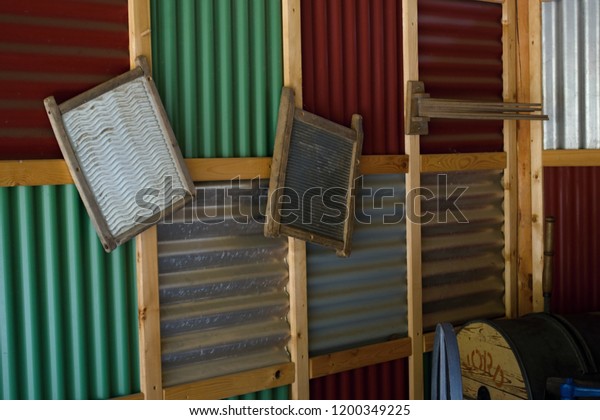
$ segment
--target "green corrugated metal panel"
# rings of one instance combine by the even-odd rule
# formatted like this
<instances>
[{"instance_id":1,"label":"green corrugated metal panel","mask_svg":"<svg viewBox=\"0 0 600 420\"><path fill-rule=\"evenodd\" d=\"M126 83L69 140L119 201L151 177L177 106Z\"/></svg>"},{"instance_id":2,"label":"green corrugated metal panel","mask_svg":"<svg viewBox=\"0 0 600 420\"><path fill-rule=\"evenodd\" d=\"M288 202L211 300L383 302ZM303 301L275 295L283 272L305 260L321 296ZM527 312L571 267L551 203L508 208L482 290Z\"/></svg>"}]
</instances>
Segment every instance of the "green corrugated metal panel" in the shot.
<instances>
[{"instance_id":1,"label":"green corrugated metal panel","mask_svg":"<svg viewBox=\"0 0 600 420\"><path fill-rule=\"evenodd\" d=\"M282 53L281 0L191 0L167 1L151 0L153 61L153 74L179 143L185 157L236 157L267 156L272 155L282 81Z\"/></svg>"},{"instance_id":2,"label":"green corrugated metal panel","mask_svg":"<svg viewBox=\"0 0 600 420\"><path fill-rule=\"evenodd\" d=\"M139 372L137 326L137 297L135 279L135 244L127 244L109 254L105 253L74 186L55 186L0 188L0 398L5 399L102 399L139 392Z\"/></svg>"},{"instance_id":3,"label":"green corrugated metal panel","mask_svg":"<svg viewBox=\"0 0 600 420\"><path fill-rule=\"evenodd\" d=\"M231 398L227 398L227 400L285 400L289 399L289 387L284 385L283 387L275 388L254 393L251 393Z\"/></svg>"}]
</instances>

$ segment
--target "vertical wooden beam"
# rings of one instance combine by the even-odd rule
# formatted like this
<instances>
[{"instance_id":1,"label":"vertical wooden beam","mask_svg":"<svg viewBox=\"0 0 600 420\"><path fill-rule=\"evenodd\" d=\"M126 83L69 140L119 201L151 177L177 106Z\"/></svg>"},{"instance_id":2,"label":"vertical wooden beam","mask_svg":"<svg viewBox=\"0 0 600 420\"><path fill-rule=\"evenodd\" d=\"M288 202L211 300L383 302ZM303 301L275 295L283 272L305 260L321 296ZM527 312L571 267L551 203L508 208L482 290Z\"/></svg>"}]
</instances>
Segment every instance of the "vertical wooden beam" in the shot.
<instances>
[{"instance_id":1,"label":"vertical wooden beam","mask_svg":"<svg viewBox=\"0 0 600 420\"><path fill-rule=\"evenodd\" d=\"M506 316L510 318L518 316L518 267L517 260L518 238L518 198L517 125L516 121L504 120L504 148L507 158L507 166L504 173L504 207L505 219L504 223L505 241L505 302ZM516 102L517 98L517 17L516 0L508 0L503 3L503 15L502 19L503 35L503 99L507 102Z\"/></svg>"},{"instance_id":2,"label":"vertical wooden beam","mask_svg":"<svg viewBox=\"0 0 600 420\"><path fill-rule=\"evenodd\" d=\"M518 304L518 315L523 315L531 312L533 308L532 303L532 233L531 182L532 178L531 165L531 126L529 121L517 121L517 154L518 176L518 289L519 293ZM517 100L524 103L530 103L529 54L529 2L516 1L517 11Z\"/></svg>"},{"instance_id":3,"label":"vertical wooden beam","mask_svg":"<svg viewBox=\"0 0 600 420\"><path fill-rule=\"evenodd\" d=\"M136 237L136 257L138 300L138 313L141 389L146 399L163 399L162 382L159 295L157 241L157 228L154 226ZM140 55L145 55L150 66L152 62L150 28L150 7L149 0L128 0L130 47L130 59L131 67L135 67L135 58Z\"/></svg>"},{"instance_id":4,"label":"vertical wooden beam","mask_svg":"<svg viewBox=\"0 0 600 420\"><path fill-rule=\"evenodd\" d=\"M291 337L289 348L291 358L295 365L295 380L291 387L291 395L293 399L309 399L309 379L308 325L307 306L306 251L305 242L290 237L289 242L288 260L290 273L288 290L290 298L290 310L289 319L291 331ZM302 68L300 0L282 0L283 63L284 71L284 85L293 88L295 93L296 106L302 108Z\"/></svg>"},{"instance_id":5,"label":"vertical wooden beam","mask_svg":"<svg viewBox=\"0 0 600 420\"><path fill-rule=\"evenodd\" d=\"M422 284L421 261L421 227L417 217L421 215L421 204L419 195L421 162L420 155L420 136L407 136L405 138L405 151L409 158L409 168L406 180L407 202L407 248L408 332L411 339L411 350L412 354L409 358L409 395L411 399L423 399L424 395L423 382L423 348L422 315ZM418 67L418 19L417 0L402 0L403 54L403 67L404 79L403 88L405 89L409 80L419 80ZM406 103L404 107L405 113L407 108Z\"/></svg>"},{"instance_id":6,"label":"vertical wooden beam","mask_svg":"<svg viewBox=\"0 0 600 420\"><path fill-rule=\"evenodd\" d=\"M543 122L533 120L530 124L531 130L531 168L532 230L532 263L533 285L533 311L543 311L542 275L543 271L543 242L544 214L543 191ZM530 98L532 102L543 103L542 66L542 6L540 0L529 0L529 78Z\"/></svg>"}]
</instances>

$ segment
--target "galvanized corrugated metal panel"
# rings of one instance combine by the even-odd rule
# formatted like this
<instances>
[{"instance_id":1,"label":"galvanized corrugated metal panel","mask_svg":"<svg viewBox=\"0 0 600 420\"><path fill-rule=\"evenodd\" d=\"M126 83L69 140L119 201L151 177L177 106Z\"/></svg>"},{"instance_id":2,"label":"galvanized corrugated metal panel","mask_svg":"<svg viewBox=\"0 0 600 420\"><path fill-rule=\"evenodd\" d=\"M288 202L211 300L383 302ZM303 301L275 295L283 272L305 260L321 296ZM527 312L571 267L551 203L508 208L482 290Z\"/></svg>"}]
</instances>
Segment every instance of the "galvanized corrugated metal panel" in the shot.
<instances>
[{"instance_id":1,"label":"galvanized corrugated metal panel","mask_svg":"<svg viewBox=\"0 0 600 420\"><path fill-rule=\"evenodd\" d=\"M281 0L198 0L165 1L151 0L151 9L153 60L153 75L182 150L185 157L243 157L272 155L281 89L283 84L282 57Z\"/></svg>"},{"instance_id":2,"label":"galvanized corrugated metal panel","mask_svg":"<svg viewBox=\"0 0 600 420\"><path fill-rule=\"evenodd\" d=\"M408 400L408 375L407 358L376 365L311 380L310 385L310 399L319 400Z\"/></svg>"},{"instance_id":3,"label":"galvanized corrugated metal panel","mask_svg":"<svg viewBox=\"0 0 600 420\"><path fill-rule=\"evenodd\" d=\"M286 239L265 238L263 234L264 210L268 186L265 182L243 181L233 185L229 183L198 184L197 199L158 226L163 383L169 386L290 361L286 348L290 333L286 319L289 308L289 301L286 291L288 276Z\"/></svg>"},{"instance_id":4,"label":"galvanized corrugated metal panel","mask_svg":"<svg viewBox=\"0 0 600 420\"><path fill-rule=\"evenodd\" d=\"M44 0L25 0L16 2L0 1L0 98L0 159L62 158L43 105L43 98L53 95L61 102L129 69L127 0L119 0L108 2L89 0L58 0L51 2Z\"/></svg>"},{"instance_id":5,"label":"galvanized corrugated metal panel","mask_svg":"<svg viewBox=\"0 0 600 420\"><path fill-rule=\"evenodd\" d=\"M600 198L598 194L600 187L600 167L562 167L560 168L545 168L544 179L545 215L556 217L555 228L554 284L551 307L552 311L563 314L596 311L600 310L600 240L600 223L598 216L600 209Z\"/></svg>"},{"instance_id":6,"label":"galvanized corrugated metal panel","mask_svg":"<svg viewBox=\"0 0 600 420\"><path fill-rule=\"evenodd\" d=\"M0 189L0 324L0 398L5 399L102 399L139 392L137 313L137 297L135 275L135 250L133 244L125 245L109 255L105 253L74 186L8 187Z\"/></svg>"},{"instance_id":7,"label":"galvanized corrugated metal panel","mask_svg":"<svg viewBox=\"0 0 600 420\"><path fill-rule=\"evenodd\" d=\"M502 101L503 86L502 75L502 5L469 0L418 0L419 58L419 76L421 81L425 83L426 92L437 98ZM429 135L422 137L421 147L422 153L486 152L503 151L503 123L499 121L464 121L437 119L429 123Z\"/></svg>"},{"instance_id":8,"label":"galvanized corrugated metal panel","mask_svg":"<svg viewBox=\"0 0 600 420\"><path fill-rule=\"evenodd\" d=\"M405 188L405 175L375 175L363 177L363 188L356 201L356 217L352 241L353 251L349 258L340 258L326 248L311 244L307 245L308 308L309 325L309 349L312 355L320 354L387 340L392 336L405 336L407 331L406 262L406 228L404 216Z\"/></svg>"},{"instance_id":9,"label":"galvanized corrugated metal panel","mask_svg":"<svg viewBox=\"0 0 600 420\"><path fill-rule=\"evenodd\" d=\"M544 122L544 149L600 149L600 73L598 69L600 62L600 3L596 0L545 1L542 6L543 32L542 44L543 52L543 87L545 112L549 115L549 121Z\"/></svg>"},{"instance_id":10,"label":"galvanized corrugated metal panel","mask_svg":"<svg viewBox=\"0 0 600 420\"><path fill-rule=\"evenodd\" d=\"M426 174L422 176L423 197L422 208L425 223L422 228L423 327L429 329L439 322L449 322L458 323L480 317L494 317L504 315L504 271L503 198L502 171L473 171L442 174Z\"/></svg>"},{"instance_id":11,"label":"galvanized corrugated metal panel","mask_svg":"<svg viewBox=\"0 0 600 420\"><path fill-rule=\"evenodd\" d=\"M393 0L303 0L301 5L302 21L303 100L304 109L348 127L353 113L361 114L364 119L364 135L363 154L401 154L404 149L403 121L402 50L401 2Z\"/></svg>"}]
</instances>

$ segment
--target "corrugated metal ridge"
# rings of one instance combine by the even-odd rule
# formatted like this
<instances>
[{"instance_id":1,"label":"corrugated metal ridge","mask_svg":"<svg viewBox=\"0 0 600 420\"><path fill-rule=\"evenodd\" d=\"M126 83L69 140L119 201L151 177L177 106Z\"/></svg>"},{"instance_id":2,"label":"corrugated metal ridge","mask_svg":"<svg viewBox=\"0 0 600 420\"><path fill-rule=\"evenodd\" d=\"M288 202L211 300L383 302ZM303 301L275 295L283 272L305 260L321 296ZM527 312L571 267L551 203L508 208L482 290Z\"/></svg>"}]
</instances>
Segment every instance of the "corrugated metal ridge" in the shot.
<instances>
[{"instance_id":1,"label":"corrugated metal ridge","mask_svg":"<svg viewBox=\"0 0 600 420\"><path fill-rule=\"evenodd\" d=\"M327 249L311 244L307 245L307 268L308 290L309 344L311 356L387 340L390 336L405 335L407 331L406 310L406 249L404 220L394 224L383 224L383 214L393 215L398 206L404 203L404 175L374 175L364 177L362 191L357 196L357 217L353 239L353 254L347 259L338 258ZM369 189L379 192L381 199L372 200L367 197ZM370 215L372 224L365 223Z\"/></svg>"},{"instance_id":2,"label":"corrugated metal ridge","mask_svg":"<svg viewBox=\"0 0 600 420\"><path fill-rule=\"evenodd\" d=\"M502 6L497 4L466 0L418 0L419 17L419 76L421 81L425 83L426 92L435 98L448 98L474 100L502 101L503 84L502 77L503 70L502 59ZM464 121L437 119L429 123L429 135L422 136L421 151L425 154L435 153L482 152L503 151L503 126L501 121Z\"/></svg>"},{"instance_id":3,"label":"corrugated metal ridge","mask_svg":"<svg viewBox=\"0 0 600 420\"><path fill-rule=\"evenodd\" d=\"M0 7L0 20L3 29L0 33L0 113L3 117L0 121L0 159L62 158L52 131L42 102L44 98L53 95L61 102L93 87L129 69L127 0L104 3L84 1L58 0L50 3L45 0L25 0L17 2L1 2Z\"/></svg>"},{"instance_id":4,"label":"corrugated metal ridge","mask_svg":"<svg viewBox=\"0 0 600 420\"><path fill-rule=\"evenodd\" d=\"M544 123L544 149L600 149L600 75L598 71L598 65L600 58L600 4L594 0L549 1L542 4L542 24L543 76L544 112L549 115L549 120Z\"/></svg>"},{"instance_id":5,"label":"corrugated metal ridge","mask_svg":"<svg viewBox=\"0 0 600 420\"><path fill-rule=\"evenodd\" d=\"M262 233L264 206L268 189L267 182L255 180L230 183L198 184L196 199L179 212L190 216L202 209L205 201L216 211L212 219L205 214L200 218L186 220L181 214L175 214L173 223L161 223L158 228L163 376L164 385L170 386L290 361L285 347L291 334L286 318L289 310L289 301L286 289L288 280L287 255L287 241L283 239L266 239ZM239 222L241 215L251 216L247 222Z\"/></svg>"},{"instance_id":6,"label":"corrugated metal ridge","mask_svg":"<svg viewBox=\"0 0 600 420\"><path fill-rule=\"evenodd\" d=\"M272 154L278 113L280 93L283 83L281 11L281 0L254 0L248 1L214 0L197 1L193 0L165 1L151 0L151 11L153 60L153 75L185 157L235 157L268 156Z\"/></svg>"},{"instance_id":7,"label":"corrugated metal ridge","mask_svg":"<svg viewBox=\"0 0 600 420\"><path fill-rule=\"evenodd\" d=\"M434 220L422 226L423 328L430 329L440 322L460 323L474 318L500 316L504 314L504 271L503 198L502 171L472 171L443 174L426 174L422 176L422 187L432 192L435 199L422 200L422 213L430 212ZM452 215L445 212L448 208L453 209ZM457 204L454 210L451 203Z\"/></svg>"},{"instance_id":8,"label":"corrugated metal ridge","mask_svg":"<svg viewBox=\"0 0 600 420\"><path fill-rule=\"evenodd\" d=\"M403 105L402 70L402 17L401 2L394 0L302 0L302 37L303 99L304 109L348 127L353 113L362 114L364 125L364 135L363 154L403 154L404 145L402 109Z\"/></svg>"}]
</instances>

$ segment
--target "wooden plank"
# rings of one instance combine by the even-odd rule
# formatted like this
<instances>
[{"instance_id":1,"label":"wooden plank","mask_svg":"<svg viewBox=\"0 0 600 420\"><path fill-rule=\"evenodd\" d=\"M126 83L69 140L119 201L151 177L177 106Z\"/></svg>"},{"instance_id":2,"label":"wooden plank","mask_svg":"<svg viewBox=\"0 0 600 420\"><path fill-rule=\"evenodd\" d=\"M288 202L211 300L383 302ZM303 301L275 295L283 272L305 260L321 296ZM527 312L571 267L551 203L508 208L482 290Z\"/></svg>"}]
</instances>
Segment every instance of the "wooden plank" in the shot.
<instances>
[{"instance_id":1,"label":"wooden plank","mask_svg":"<svg viewBox=\"0 0 600 420\"><path fill-rule=\"evenodd\" d=\"M184 159L193 182L222 181L236 179L248 179L261 178L266 179L270 178L271 158L267 157L260 157L256 158L206 158ZM52 160L28 160L0 161L0 187L25 186L56 185L74 184L66 163L63 159L54 159ZM383 174L406 173L408 168L408 155L372 155L370 156L362 156L360 160L360 174Z\"/></svg>"},{"instance_id":2,"label":"wooden plank","mask_svg":"<svg viewBox=\"0 0 600 420\"><path fill-rule=\"evenodd\" d=\"M530 122L531 148L531 181L532 219L531 236L532 249L533 311L543 311L543 290L542 292L544 257L543 243L544 239L544 210L543 187L543 162L542 158L543 142L543 126L541 122ZM540 0L529 0L529 77L530 99L537 102L542 102L543 97L542 70L542 29L541 4Z\"/></svg>"},{"instance_id":3,"label":"wooden plank","mask_svg":"<svg viewBox=\"0 0 600 420\"><path fill-rule=\"evenodd\" d=\"M140 380L141 390L147 399L163 399L162 384L159 293L158 270L157 228L154 226L136 237L136 258L138 301L138 325L140 360ZM150 0L128 0L130 60L131 69L136 66L136 58L141 55L145 56L150 67L152 60L150 40Z\"/></svg>"},{"instance_id":4,"label":"wooden plank","mask_svg":"<svg viewBox=\"0 0 600 420\"><path fill-rule=\"evenodd\" d=\"M600 166L600 150L545 150L541 153L542 155L543 167L587 167Z\"/></svg>"},{"instance_id":5,"label":"wooden plank","mask_svg":"<svg viewBox=\"0 0 600 420\"><path fill-rule=\"evenodd\" d=\"M533 308L532 302L532 210L531 181L532 177L531 166L531 126L529 121L517 121L517 171L518 193L518 218L517 223L518 235L517 239L518 271L518 315L524 315L531 312ZM517 7L516 20L517 66L516 70L517 80L517 102L530 102L529 57L529 11L528 2L512 0L507 5L515 2Z\"/></svg>"},{"instance_id":6,"label":"wooden plank","mask_svg":"<svg viewBox=\"0 0 600 420\"><path fill-rule=\"evenodd\" d=\"M291 387L291 399L309 399L309 362L308 339L307 291L306 268L306 249L305 242L290 237L289 242L288 260L290 273L288 289L290 300L290 310L289 319L291 331L290 343L288 347L292 361L295 365L295 381ZM296 107L302 109L303 100L302 93L301 18L301 0L282 0L283 71L284 77L284 85L294 89Z\"/></svg>"},{"instance_id":7,"label":"wooden plank","mask_svg":"<svg viewBox=\"0 0 600 420\"><path fill-rule=\"evenodd\" d=\"M259 178L268 179L270 176L271 158L203 158L201 159L187 159L185 160L192 179L197 182L202 181L219 181L237 179L250 179Z\"/></svg>"},{"instance_id":8,"label":"wooden plank","mask_svg":"<svg viewBox=\"0 0 600 420\"><path fill-rule=\"evenodd\" d=\"M408 319L408 332L411 339L411 355L409 359L409 395L411 399L423 399L424 395L423 382L423 350L422 327L422 284L421 261L421 228L415 216L421 213L420 197L409 194L407 200L407 212L408 216L407 225L407 269ZM419 80L418 67L418 23L417 0L402 0L403 58L403 86L407 86L410 80ZM421 159L420 154L420 137L416 135L406 135L405 140L405 149L409 159L409 168L406 180L406 191L417 191L420 186ZM403 110L407 111L408 107L406 105Z\"/></svg>"},{"instance_id":9,"label":"wooden plank","mask_svg":"<svg viewBox=\"0 0 600 420\"><path fill-rule=\"evenodd\" d=\"M240 373L205 380L193 383L170 387L164 389L164 400L215 400L279 387L291 384L294 380L294 363L288 363Z\"/></svg>"},{"instance_id":10,"label":"wooden plank","mask_svg":"<svg viewBox=\"0 0 600 420\"><path fill-rule=\"evenodd\" d=\"M137 394L132 394L124 396L113 398L111 399L114 400L144 400L145 398L144 394L142 393L135 393Z\"/></svg>"},{"instance_id":11,"label":"wooden plank","mask_svg":"<svg viewBox=\"0 0 600 420\"><path fill-rule=\"evenodd\" d=\"M54 160L28 160L0 161L0 187L25 186L58 185L73 184L73 180L68 169L66 162L61 159Z\"/></svg>"},{"instance_id":12,"label":"wooden plank","mask_svg":"<svg viewBox=\"0 0 600 420\"><path fill-rule=\"evenodd\" d=\"M421 172L445 172L475 170L501 170L505 169L507 164L506 153L501 152L497 153L468 153L446 154L423 155L421 158Z\"/></svg>"},{"instance_id":13,"label":"wooden plank","mask_svg":"<svg viewBox=\"0 0 600 420\"><path fill-rule=\"evenodd\" d=\"M387 362L408 357L411 355L411 338L405 338L338 352L316 357L310 358L310 378L312 379L368 366Z\"/></svg>"},{"instance_id":14,"label":"wooden plank","mask_svg":"<svg viewBox=\"0 0 600 420\"><path fill-rule=\"evenodd\" d=\"M407 173L408 169L408 156L404 155L373 155L365 156L363 155L360 160L360 173L364 175L373 174L388 174Z\"/></svg>"},{"instance_id":15,"label":"wooden plank","mask_svg":"<svg viewBox=\"0 0 600 420\"><path fill-rule=\"evenodd\" d=\"M518 288L517 281L518 277L517 258L518 232L517 228L518 218L518 203L517 148L517 123L513 121L504 121L504 149L507 159L507 163L504 175L504 225L505 245L504 249L505 265L505 315L510 318L518 315ZM502 20L503 30L503 81L503 97L505 101L515 102L517 98L517 81L516 77L517 67L516 26L516 7L515 0L511 0L503 3L503 16Z\"/></svg>"},{"instance_id":16,"label":"wooden plank","mask_svg":"<svg viewBox=\"0 0 600 420\"><path fill-rule=\"evenodd\" d=\"M141 389L147 399L162 399L162 377L161 352L158 266L157 227L153 226L136 237L136 259L138 302L138 309Z\"/></svg>"},{"instance_id":17,"label":"wooden plank","mask_svg":"<svg viewBox=\"0 0 600 420\"><path fill-rule=\"evenodd\" d=\"M423 335L423 351L424 353L431 352L433 349L435 337L435 333L434 332L430 332Z\"/></svg>"}]
</instances>

